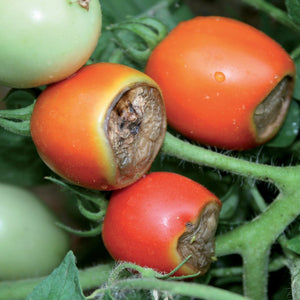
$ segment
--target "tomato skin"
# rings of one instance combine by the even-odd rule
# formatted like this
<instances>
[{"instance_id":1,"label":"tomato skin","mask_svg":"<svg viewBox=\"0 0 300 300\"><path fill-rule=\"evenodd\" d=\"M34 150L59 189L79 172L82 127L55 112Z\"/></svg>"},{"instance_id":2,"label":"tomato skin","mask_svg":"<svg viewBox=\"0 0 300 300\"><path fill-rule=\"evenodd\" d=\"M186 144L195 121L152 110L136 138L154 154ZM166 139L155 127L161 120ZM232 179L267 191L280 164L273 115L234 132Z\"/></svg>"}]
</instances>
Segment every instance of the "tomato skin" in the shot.
<instances>
[{"instance_id":1,"label":"tomato skin","mask_svg":"<svg viewBox=\"0 0 300 300\"><path fill-rule=\"evenodd\" d=\"M259 139L253 120L253 115L256 108L285 76L295 77L295 66L292 60L282 47L265 34L246 24L232 19L221 17L197 17L191 20L181 23L153 50L146 67L146 73L160 85L164 96L167 114L168 122L172 127L182 134L191 139L204 144L221 148L237 150L242 150L255 147L265 142L273 137L280 128L276 128L265 138Z\"/></svg>"},{"instance_id":2,"label":"tomato skin","mask_svg":"<svg viewBox=\"0 0 300 300\"><path fill-rule=\"evenodd\" d=\"M123 65L108 63L99 63L84 67L71 77L48 87L38 98L34 108L31 120L31 135L42 160L55 172L72 183L91 189L108 190L119 188L131 183L143 175L149 169L150 163L141 173L136 172L125 182L120 179L118 167L107 134L107 114L115 103L122 92L137 84L145 84L159 89L156 83L149 77L143 73ZM157 153L153 153L152 161ZM160 141L163 142L163 133Z\"/></svg>"},{"instance_id":3,"label":"tomato skin","mask_svg":"<svg viewBox=\"0 0 300 300\"><path fill-rule=\"evenodd\" d=\"M75 1L63 1L59 0L45 1L34 0L24 1L13 0L8 3L1 0L0 7L1 14L0 25L3 29L0 33L0 42L1 46L0 53L0 85L8 86L18 88L28 88L47 84L61 80L69 76L80 68L89 59L97 44L100 34L102 21L101 8L98 0L92 0L89 4L89 9L88 11L82 7Z\"/></svg>"},{"instance_id":4,"label":"tomato skin","mask_svg":"<svg viewBox=\"0 0 300 300\"><path fill-rule=\"evenodd\" d=\"M46 275L50 273L54 268L58 266L70 247L69 235L55 224L57 220L47 207L46 208L36 196L24 189L11 185L0 183L0 276L0 280L11 280L39 276Z\"/></svg>"},{"instance_id":5,"label":"tomato skin","mask_svg":"<svg viewBox=\"0 0 300 300\"><path fill-rule=\"evenodd\" d=\"M174 173L164 172L154 172L147 175L132 185L123 189L113 192L109 202L106 215L104 221L102 235L105 246L113 258L118 261L128 261L142 266L149 267L161 272L169 272L175 268L182 260L176 248L180 236L185 232L187 223L191 222L195 222L199 215L207 204L212 202L221 208L221 202L209 191L199 184L183 176ZM175 274L180 275L192 274L196 272L189 266L185 265Z\"/></svg>"}]
</instances>

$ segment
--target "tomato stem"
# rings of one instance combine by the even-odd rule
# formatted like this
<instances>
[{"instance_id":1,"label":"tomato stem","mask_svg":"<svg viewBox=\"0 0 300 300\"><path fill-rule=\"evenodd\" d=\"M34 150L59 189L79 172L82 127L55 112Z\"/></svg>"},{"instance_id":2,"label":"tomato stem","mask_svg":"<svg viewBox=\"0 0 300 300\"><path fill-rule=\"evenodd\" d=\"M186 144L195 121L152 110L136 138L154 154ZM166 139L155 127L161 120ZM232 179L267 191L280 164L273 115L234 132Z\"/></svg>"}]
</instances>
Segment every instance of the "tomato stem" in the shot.
<instances>
[{"instance_id":1,"label":"tomato stem","mask_svg":"<svg viewBox=\"0 0 300 300\"><path fill-rule=\"evenodd\" d=\"M300 167L295 167L283 168L275 166L260 164L229 156L209 150L179 139L167 132L165 138L164 143L162 148L162 152L168 155L177 157L177 158L197 164L201 165L210 166L210 167L226 171L242 176L255 178L256 179L275 183L279 185L284 185L285 177L286 173L290 173L289 178L291 177L299 171Z\"/></svg>"},{"instance_id":2,"label":"tomato stem","mask_svg":"<svg viewBox=\"0 0 300 300\"><path fill-rule=\"evenodd\" d=\"M139 290L143 289L163 291L169 294L187 296L204 299L215 300L244 300L249 299L242 296L225 290L202 284L198 284L182 282L175 282L167 281L151 278L134 278L136 279L120 280L112 287L119 290L123 290L134 289ZM105 288L110 290L110 287ZM89 299L94 299L92 298L86 298Z\"/></svg>"},{"instance_id":3,"label":"tomato stem","mask_svg":"<svg viewBox=\"0 0 300 300\"><path fill-rule=\"evenodd\" d=\"M265 1L261 0L240 0L243 2L267 14L282 24L288 27L298 34L300 34L300 27L295 23L292 20L285 11L284 11Z\"/></svg>"},{"instance_id":4,"label":"tomato stem","mask_svg":"<svg viewBox=\"0 0 300 300\"><path fill-rule=\"evenodd\" d=\"M208 166L230 172L240 175L274 183L278 187L280 192L276 199L267 207L264 204L254 190L254 196L259 203L262 213L250 222L243 225L216 238L216 255L220 256L237 253L243 257L244 269L244 285L245 295L253 299L266 299L267 273L268 260L271 246L289 224L295 220L300 212L300 194L298 186L300 179L300 167L279 167L255 163L232 157L209 150L183 141L167 133L162 150L165 154L173 156L195 163Z\"/></svg>"}]
</instances>

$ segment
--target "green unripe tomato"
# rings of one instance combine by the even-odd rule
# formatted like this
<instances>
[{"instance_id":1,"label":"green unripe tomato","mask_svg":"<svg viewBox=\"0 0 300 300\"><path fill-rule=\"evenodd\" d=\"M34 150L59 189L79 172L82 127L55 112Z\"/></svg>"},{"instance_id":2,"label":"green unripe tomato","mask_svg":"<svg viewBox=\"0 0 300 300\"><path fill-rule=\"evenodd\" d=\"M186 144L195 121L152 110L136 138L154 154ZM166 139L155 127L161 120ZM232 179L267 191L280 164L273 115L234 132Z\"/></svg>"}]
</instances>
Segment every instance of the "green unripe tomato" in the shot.
<instances>
[{"instance_id":1,"label":"green unripe tomato","mask_svg":"<svg viewBox=\"0 0 300 300\"><path fill-rule=\"evenodd\" d=\"M49 274L54 268L58 266L69 249L69 237L67 233L58 227L55 223L57 220L51 212L36 196L24 189L14 186L0 183L0 280L9 280L33 277Z\"/></svg>"},{"instance_id":2,"label":"green unripe tomato","mask_svg":"<svg viewBox=\"0 0 300 300\"><path fill-rule=\"evenodd\" d=\"M80 68L89 59L97 44L100 35L102 19L101 8L98 0L53 0L49 1L31 0L25 1L11 0L9 1L0 1L0 10L1 14L0 23L0 67L0 85L18 88L28 88L47 84L61 80L69 76Z\"/></svg>"}]
</instances>

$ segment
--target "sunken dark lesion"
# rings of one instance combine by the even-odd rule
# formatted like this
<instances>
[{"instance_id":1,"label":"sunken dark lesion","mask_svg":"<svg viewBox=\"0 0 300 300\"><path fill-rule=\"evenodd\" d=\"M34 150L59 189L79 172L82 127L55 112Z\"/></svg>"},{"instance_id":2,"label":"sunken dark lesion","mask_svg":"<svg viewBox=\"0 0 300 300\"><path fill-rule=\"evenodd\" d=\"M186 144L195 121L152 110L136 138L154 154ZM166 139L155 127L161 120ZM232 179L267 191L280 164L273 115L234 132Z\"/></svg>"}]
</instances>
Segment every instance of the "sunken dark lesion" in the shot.
<instances>
[{"instance_id":1,"label":"sunken dark lesion","mask_svg":"<svg viewBox=\"0 0 300 300\"><path fill-rule=\"evenodd\" d=\"M215 235L218 223L219 214L220 210L220 205L213 201L204 208L201 214L195 224L191 223L186 223L186 230L178 240L177 249L178 252L183 259L191 255L191 257L186 264L197 273L201 275L205 274L208 270L214 258L215 246Z\"/></svg>"},{"instance_id":2,"label":"sunken dark lesion","mask_svg":"<svg viewBox=\"0 0 300 300\"><path fill-rule=\"evenodd\" d=\"M292 98L294 83L293 77L287 76L282 79L272 91L256 108L254 112L253 119L256 131L257 142L264 142L271 139L276 134L283 123L289 107Z\"/></svg>"},{"instance_id":3,"label":"sunken dark lesion","mask_svg":"<svg viewBox=\"0 0 300 300\"><path fill-rule=\"evenodd\" d=\"M119 174L118 179L119 183L125 185L140 174L144 174L150 167L162 144L166 129L166 116L165 109L161 93L157 88L146 84L142 84L129 88L118 96L118 100L109 113L107 119L107 134L115 159Z\"/></svg>"}]
</instances>

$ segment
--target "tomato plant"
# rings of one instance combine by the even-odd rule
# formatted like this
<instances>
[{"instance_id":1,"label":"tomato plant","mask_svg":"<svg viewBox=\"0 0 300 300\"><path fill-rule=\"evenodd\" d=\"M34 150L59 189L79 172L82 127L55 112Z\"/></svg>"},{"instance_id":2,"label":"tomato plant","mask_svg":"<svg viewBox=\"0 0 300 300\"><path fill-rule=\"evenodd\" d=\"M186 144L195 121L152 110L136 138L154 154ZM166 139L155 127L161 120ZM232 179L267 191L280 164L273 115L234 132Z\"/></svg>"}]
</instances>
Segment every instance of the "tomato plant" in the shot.
<instances>
[{"instance_id":1,"label":"tomato plant","mask_svg":"<svg viewBox=\"0 0 300 300\"><path fill-rule=\"evenodd\" d=\"M24 189L11 185L0 183L0 226L0 280L18 279L46 275L50 273L59 264L69 248L69 235L54 224L57 220L47 207L33 194Z\"/></svg>"},{"instance_id":2,"label":"tomato plant","mask_svg":"<svg viewBox=\"0 0 300 300\"><path fill-rule=\"evenodd\" d=\"M178 275L184 275L196 273L204 274L209 267L214 255L214 235L216 230L221 203L217 197L201 185L185 177L175 173L163 172L156 172L146 175L137 182L124 189L114 192L110 198L106 214L104 219L102 235L104 243L111 255L118 261L126 261L153 268L161 272L169 273L187 256L193 254L192 258L178 271Z\"/></svg>"},{"instance_id":3,"label":"tomato plant","mask_svg":"<svg viewBox=\"0 0 300 300\"><path fill-rule=\"evenodd\" d=\"M72 228L60 226L83 238L77 239L75 253L68 253L60 265L50 276L0 282L0 299L25 299L40 300L48 297L72 299L212 299L233 300L300 299L300 230L299 225L300 203L300 144L299 140L300 108L300 43L299 4L297 0L249 0L231 1L155 0L139 1L100 0L103 16L102 34L88 64L67 79L46 88L12 89L4 98L0 112L0 181L32 186L49 179L60 186L69 206L63 215L71 216ZM172 61L172 68L187 56L179 56L177 61L170 54L196 42L205 34L205 58L199 67L196 58L187 66L191 73L178 70L179 81L173 81L173 91L181 91L184 86L190 97L181 97L185 105L168 102L168 93L145 74L136 71L145 71L148 59L174 32L188 25L192 28L183 32L179 40L187 40L165 50L167 58L153 71L161 73L166 62ZM195 120L192 115L184 119L187 108L205 90L216 91L200 101L212 108L210 115L202 113L203 123L211 121L205 128L207 137L219 133L223 143L217 147L249 151L225 151L213 146L206 147L175 127L171 115L169 131L165 134L165 110L159 105L153 107L153 118L140 120L149 99L138 92L141 85L161 104L162 97L167 97L167 112L174 109L178 123L184 120L185 126L192 124ZM194 189L187 178L193 179L195 185L207 187L215 196L204 198L209 202L216 197L222 202L212 257L213 234L209 231L216 225L213 217L204 231L207 249L207 264L197 273L198 249L201 229L190 236L183 231L196 229L191 220L199 220L200 197L193 198ZM215 16L219 16L222 34L212 48L217 26L203 26L199 29L195 24L217 21ZM203 84L190 76L194 68L207 74L211 65L211 78L204 77ZM174 179L169 184L162 174L169 172L183 175L184 186ZM218 92L227 102L223 109L213 109L213 104L217 105ZM84 6L89 0L65 0L71 5ZM184 245L184 255L180 255L175 245L183 240L189 242ZM230 116L235 134L231 133L224 121ZM122 188L123 184L133 175L137 181ZM139 157L144 158L141 162L145 169L134 168ZM158 131L164 134L163 141L153 139ZM83 175L87 188L80 187L79 175ZM32 118L32 137L30 133L31 113L36 102L36 109ZM273 135L280 126L275 138L266 143L268 134ZM209 203L203 210L201 222L205 220ZM54 174L39 157L36 149L51 169L59 174ZM99 180L99 186L91 185L90 178ZM89 190L91 189L120 188L112 191ZM168 232L167 222L175 219L173 225ZM115 207L119 214L112 217L111 209ZM190 39L197 27L199 31L195 38ZM186 195L188 200L180 201L180 195ZM199 56L197 50L187 57ZM51 153L51 161L42 155ZM193 113L200 113L196 104ZM149 168L150 175L141 175ZM171 218L172 211L180 218ZM152 176L158 176L160 180L151 180ZM162 225L154 221L163 218ZM226 46L225 40L230 40L232 44ZM113 243L106 242L108 234ZM47 251L43 250L44 258L48 257ZM194 83L196 90L188 89ZM290 103L293 84L295 89ZM203 129L199 121L195 126ZM294 63L298 69L295 77ZM107 183L107 178L117 181ZM189 211L191 202L195 208ZM171 239L172 230L177 231ZM283 126L279 124L285 118Z\"/></svg>"},{"instance_id":4,"label":"tomato plant","mask_svg":"<svg viewBox=\"0 0 300 300\"><path fill-rule=\"evenodd\" d=\"M63 1L59 0L45 1L32 0L24 2L13 0L8 3L3 0L0 4L0 10L2 14L0 25L2 29L0 35L0 42L1 46L0 55L0 62L1 66L0 75L0 85L21 88L25 88L34 87L51 83L65 78L69 76L86 63L89 58L96 47L101 30L101 24L102 20L100 4L98 0L86 1Z\"/></svg>"},{"instance_id":5,"label":"tomato plant","mask_svg":"<svg viewBox=\"0 0 300 300\"><path fill-rule=\"evenodd\" d=\"M154 50L150 56L146 68L146 73L160 85L165 99L167 115L169 124L179 132L191 139L207 145L228 149L242 150L252 148L264 143L272 138L277 133L285 118L292 97L295 74L295 65L287 53L279 44L263 33L245 23L229 18L209 16L210 17L198 17L178 24L169 34Z\"/></svg>"},{"instance_id":6,"label":"tomato plant","mask_svg":"<svg viewBox=\"0 0 300 300\"><path fill-rule=\"evenodd\" d=\"M123 65L108 63L99 63L84 67L71 77L48 87L38 98L34 108L31 120L31 132L33 140L41 157L50 168L63 177L76 184L93 189L106 190L120 188L134 182L147 171L159 150L163 140L166 128L166 121L163 100L158 86L153 80L141 72Z\"/></svg>"}]
</instances>

